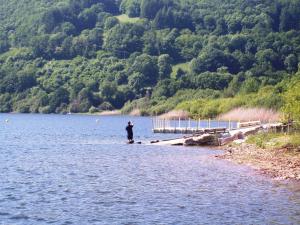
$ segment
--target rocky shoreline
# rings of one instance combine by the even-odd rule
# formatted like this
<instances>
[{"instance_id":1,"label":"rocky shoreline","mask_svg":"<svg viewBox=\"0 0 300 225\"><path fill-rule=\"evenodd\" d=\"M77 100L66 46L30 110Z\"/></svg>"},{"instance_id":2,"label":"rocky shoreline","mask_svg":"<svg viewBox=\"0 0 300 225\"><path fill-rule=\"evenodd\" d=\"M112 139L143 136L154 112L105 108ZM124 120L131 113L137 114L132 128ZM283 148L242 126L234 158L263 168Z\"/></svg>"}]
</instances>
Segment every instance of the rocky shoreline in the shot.
<instances>
[{"instance_id":1,"label":"rocky shoreline","mask_svg":"<svg viewBox=\"0 0 300 225\"><path fill-rule=\"evenodd\" d=\"M219 148L225 150L225 154L216 156L218 158L228 160L236 163L241 164L247 165L257 170L262 174L270 177L277 180L291 180L300 181L300 148L291 148L290 146L286 146L282 148L276 149L265 149L259 148L253 144L244 143L237 145L228 145Z\"/></svg>"}]
</instances>

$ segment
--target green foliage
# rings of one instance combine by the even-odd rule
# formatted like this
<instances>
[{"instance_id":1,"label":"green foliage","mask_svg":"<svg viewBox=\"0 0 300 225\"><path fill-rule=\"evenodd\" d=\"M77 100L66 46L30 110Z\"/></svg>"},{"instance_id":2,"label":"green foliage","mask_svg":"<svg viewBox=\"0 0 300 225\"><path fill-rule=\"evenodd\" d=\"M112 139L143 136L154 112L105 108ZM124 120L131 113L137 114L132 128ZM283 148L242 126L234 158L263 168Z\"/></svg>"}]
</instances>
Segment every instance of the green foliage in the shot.
<instances>
[{"instance_id":1,"label":"green foliage","mask_svg":"<svg viewBox=\"0 0 300 225\"><path fill-rule=\"evenodd\" d=\"M271 149L275 150L279 148L283 148L287 146L294 148L296 148L300 146L300 134L298 133L293 133L287 134L277 133L268 132L264 133L261 133L249 136L248 140L247 138L247 143L254 144L259 147L263 149Z\"/></svg>"},{"instance_id":2,"label":"green foliage","mask_svg":"<svg viewBox=\"0 0 300 225\"><path fill-rule=\"evenodd\" d=\"M181 64L177 64L172 66L172 70L171 77L176 79L180 78L185 75L185 74L190 72L189 67L189 63L179 63Z\"/></svg>"},{"instance_id":3,"label":"green foliage","mask_svg":"<svg viewBox=\"0 0 300 225\"><path fill-rule=\"evenodd\" d=\"M239 64L238 60L237 60L231 55L227 54L220 50L213 48L207 48L202 51L198 58L193 59L191 63L191 69L192 73L198 74L206 71L215 72L220 68L223 67L227 67L230 73L237 73L239 70L240 65Z\"/></svg>"},{"instance_id":4,"label":"green foliage","mask_svg":"<svg viewBox=\"0 0 300 225\"><path fill-rule=\"evenodd\" d=\"M256 135L252 135L247 139L247 143L254 144L258 147L264 149L266 148L266 143L272 139L272 138L279 137L279 134L271 133L261 133Z\"/></svg>"},{"instance_id":5,"label":"green foliage","mask_svg":"<svg viewBox=\"0 0 300 225\"><path fill-rule=\"evenodd\" d=\"M287 86L287 90L284 95L284 99L285 103L283 109L283 110L285 114L286 120L293 120L297 121L297 124L299 124L300 118L300 91L299 93L300 87L300 70L295 77L289 82Z\"/></svg>"},{"instance_id":6,"label":"green foliage","mask_svg":"<svg viewBox=\"0 0 300 225\"><path fill-rule=\"evenodd\" d=\"M243 83L241 87L241 92L245 94L253 93L258 91L260 86L259 82L254 78L252 77L248 78L243 82Z\"/></svg>"},{"instance_id":7,"label":"green foliage","mask_svg":"<svg viewBox=\"0 0 300 225\"><path fill-rule=\"evenodd\" d=\"M124 24L118 24L111 29L107 32L104 39L104 43L103 47L108 51L109 51L113 52L116 56L125 58L126 57L135 52L141 52L142 50L143 44L141 38L143 36L144 32L144 27L138 24L132 24L126 23Z\"/></svg>"},{"instance_id":8,"label":"green foliage","mask_svg":"<svg viewBox=\"0 0 300 225\"><path fill-rule=\"evenodd\" d=\"M159 76L159 80L163 80L164 79L169 78L172 71L172 67L171 65L172 61L169 55L165 54L164 55L160 55L158 58L158 63Z\"/></svg>"},{"instance_id":9,"label":"green foliage","mask_svg":"<svg viewBox=\"0 0 300 225\"><path fill-rule=\"evenodd\" d=\"M221 114L228 112L234 108L243 107L260 107L269 108L273 109L278 110L284 105L284 102L280 92L280 87L278 86L274 87L270 86L266 86L258 91L257 93L243 94L242 93L229 98L212 98L214 99L203 98L194 100L190 100L184 101L177 105L177 109L182 109L188 111L192 115L196 117L205 118L213 118Z\"/></svg>"},{"instance_id":10,"label":"green foliage","mask_svg":"<svg viewBox=\"0 0 300 225\"><path fill-rule=\"evenodd\" d=\"M203 116L212 116L236 106L262 106L279 109L282 105L282 93L287 90L284 98L286 103L285 110L287 114L297 118L297 84L283 88L288 82L285 78L293 75L297 71L300 58L300 0L286 1L278 0L254 1L232 0L191 0L187 1L165 0L38 0L19 1L15 0L0 0L0 89L0 112L9 112L13 111L26 112L54 113L95 111L101 106L110 104L111 108L122 108L127 101L126 107L133 105L150 114L165 112L177 106L188 109L191 113ZM224 99L214 100L222 95ZM213 98L203 93L212 94ZM208 100L207 106L202 105ZM190 108L191 103L196 105Z\"/></svg>"},{"instance_id":11,"label":"green foliage","mask_svg":"<svg viewBox=\"0 0 300 225\"><path fill-rule=\"evenodd\" d=\"M128 15L130 17L136 17L140 16L140 7L141 1L139 0L123 0L121 3L120 8L121 12Z\"/></svg>"},{"instance_id":12,"label":"green foliage","mask_svg":"<svg viewBox=\"0 0 300 225\"><path fill-rule=\"evenodd\" d=\"M153 96L151 99L147 98L138 99L131 102L126 103L123 109L123 113L128 113L135 109L140 109L144 114L151 115L158 115L169 111L175 108L179 103L193 99L195 100L200 98L211 99L220 97L220 92L213 90L200 90L186 89L180 90L176 92L176 83L169 84L167 79L159 84L157 88L153 92ZM169 86L173 87L172 91L177 93L169 98L169 90L164 87ZM162 97L162 94L167 95Z\"/></svg>"},{"instance_id":13,"label":"green foliage","mask_svg":"<svg viewBox=\"0 0 300 225\"><path fill-rule=\"evenodd\" d=\"M139 82L141 85L141 87L147 87L157 83L155 82L157 82L159 75L159 70L156 59L146 54L142 54L142 55L136 57L133 64L129 70L129 72L134 73L139 73L140 77ZM133 79L130 77L129 75L129 79Z\"/></svg>"},{"instance_id":14,"label":"green foliage","mask_svg":"<svg viewBox=\"0 0 300 225\"><path fill-rule=\"evenodd\" d=\"M149 19L154 19L156 15L156 14L163 6L163 2L158 0L142 0L141 3L141 17Z\"/></svg>"}]
</instances>

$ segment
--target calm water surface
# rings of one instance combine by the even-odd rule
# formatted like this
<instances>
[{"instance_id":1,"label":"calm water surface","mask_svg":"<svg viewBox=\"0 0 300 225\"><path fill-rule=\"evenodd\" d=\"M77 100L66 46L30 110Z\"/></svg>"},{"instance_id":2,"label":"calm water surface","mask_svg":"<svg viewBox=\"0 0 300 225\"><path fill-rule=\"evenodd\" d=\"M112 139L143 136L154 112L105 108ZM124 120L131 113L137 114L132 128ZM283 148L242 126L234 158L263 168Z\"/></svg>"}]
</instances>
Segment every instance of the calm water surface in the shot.
<instances>
[{"instance_id":1,"label":"calm water surface","mask_svg":"<svg viewBox=\"0 0 300 225\"><path fill-rule=\"evenodd\" d=\"M150 118L104 117L68 115L64 116L52 115L16 115L0 114L0 224L8 225L15 224L136 224L175 224L300 224L300 187L296 184L285 184L272 181L259 175L249 168L232 164L228 162L216 159L214 155L221 152L206 149L175 147L163 147L144 145L126 145L125 125L130 118L135 124L135 139L144 141L169 138L173 135L152 135L151 130L151 122Z\"/></svg>"}]
</instances>

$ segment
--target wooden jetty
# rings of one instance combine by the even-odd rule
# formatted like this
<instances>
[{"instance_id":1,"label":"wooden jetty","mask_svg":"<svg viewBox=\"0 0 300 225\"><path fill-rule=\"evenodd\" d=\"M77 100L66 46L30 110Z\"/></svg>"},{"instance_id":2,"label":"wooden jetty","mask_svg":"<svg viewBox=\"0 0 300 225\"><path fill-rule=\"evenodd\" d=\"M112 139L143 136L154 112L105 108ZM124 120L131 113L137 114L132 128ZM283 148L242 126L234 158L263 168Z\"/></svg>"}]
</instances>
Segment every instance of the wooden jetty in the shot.
<instances>
[{"instance_id":1,"label":"wooden jetty","mask_svg":"<svg viewBox=\"0 0 300 225\"><path fill-rule=\"evenodd\" d=\"M153 132L156 133L172 133L177 134L175 133L182 134L202 134L206 133L210 134L221 133L225 133L227 129L228 128L200 128L181 128L168 127L164 128L157 128L153 129Z\"/></svg>"},{"instance_id":2,"label":"wooden jetty","mask_svg":"<svg viewBox=\"0 0 300 225\"><path fill-rule=\"evenodd\" d=\"M155 118L153 121L153 133L173 133L192 134L189 136L185 136L181 138L160 141L158 140L150 142L151 144L158 145L175 145L198 146L219 146L224 145L233 141L243 139L250 134L254 134L262 130L268 131L272 130L276 132L280 130L283 131L289 131L291 124L273 123L262 124L260 121L253 121L238 123L234 126L229 120L227 126L221 127L219 126L215 127L211 127L211 119L206 123L206 127L201 126L201 122L199 119L197 122L197 126L193 128L191 121L185 121L185 126L182 126L182 121L172 121L162 120ZM219 125L219 122L213 124L215 125ZM193 124L195 125L195 120Z\"/></svg>"},{"instance_id":3,"label":"wooden jetty","mask_svg":"<svg viewBox=\"0 0 300 225\"><path fill-rule=\"evenodd\" d=\"M152 144L157 145L175 145L196 146L220 146L239 139L243 139L246 136L252 133L258 132L262 127L263 126L256 126L252 127L244 128L232 130L227 133L212 133L194 134L190 136L179 138L172 139L168 140L156 141L151 142Z\"/></svg>"}]
</instances>

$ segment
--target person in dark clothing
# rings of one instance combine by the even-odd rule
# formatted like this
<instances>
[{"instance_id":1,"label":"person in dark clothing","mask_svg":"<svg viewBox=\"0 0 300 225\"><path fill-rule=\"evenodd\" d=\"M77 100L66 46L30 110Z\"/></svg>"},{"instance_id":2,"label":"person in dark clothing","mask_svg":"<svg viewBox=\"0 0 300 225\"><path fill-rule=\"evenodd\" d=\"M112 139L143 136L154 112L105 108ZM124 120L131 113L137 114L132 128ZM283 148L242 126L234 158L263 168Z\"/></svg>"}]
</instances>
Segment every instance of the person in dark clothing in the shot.
<instances>
[{"instance_id":1,"label":"person in dark clothing","mask_svg":"<svg viewBox=\"0 0 300 225\"><path fill-rule=\"evenodd\" d=\"M129 143L133 143L134 142L133 139L133 127L134 125L129 121L127 126L126 127L128 141Z\"/></svg>"}]
</instances>

